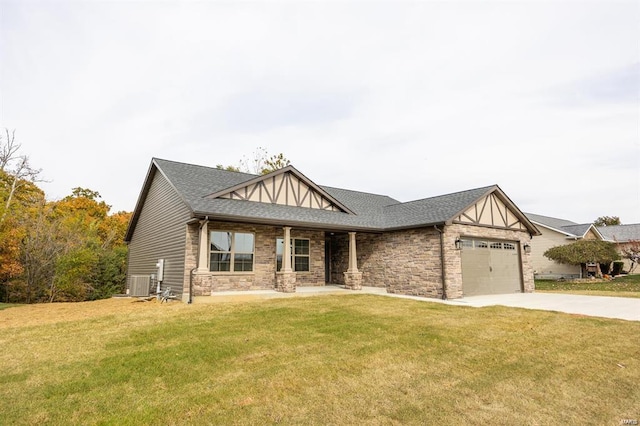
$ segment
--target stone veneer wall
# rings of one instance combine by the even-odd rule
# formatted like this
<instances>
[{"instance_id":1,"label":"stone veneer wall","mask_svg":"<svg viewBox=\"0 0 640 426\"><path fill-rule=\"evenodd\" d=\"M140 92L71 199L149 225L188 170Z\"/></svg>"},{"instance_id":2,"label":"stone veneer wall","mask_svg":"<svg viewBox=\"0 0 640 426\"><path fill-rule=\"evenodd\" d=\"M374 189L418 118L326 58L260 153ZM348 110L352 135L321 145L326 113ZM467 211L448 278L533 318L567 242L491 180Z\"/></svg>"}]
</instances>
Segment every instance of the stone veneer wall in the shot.
<instances>
[{"instance_id":1,"label":"stone veneer wall","mask_svg":"<svg viewBox=\"0 0 640 426\"><path fill-rule=\"evenodd\" d=\"M363 274L363 286L386 287L388 292L392 293L439 298L443 295L439 232L433 228L421 228L378 234L357 233L358 268ZM455 240L461 236L501 240L518 241L522 260L522 273L525 293L534 291L533 270L529 254L524 253L522 247L525 242L530 242L530 235L526 232L456 224L445 227L443 237L444 241L446 296L450 299L463 297L461 252L455 248ZM343 274L348 268L348 235L332 236L331 260L332 264L332 283L344 284Z\"/></svg>"},{"instance_id":2,"label":"stone veneer wall","mask_svg":"<svg viewBox=\"0 0 640 426\"><path fill-rule=\"evenodd\" d=\"M382 234L372 234L358 233L356 237L358 268L363 274L363 286L386 287L388 292L402 294L432 297L442 297L440 250L439 236L434 229L423 228L403 231L390 232ZM333 236L332 251L332 282L344 284L343 274L348 268L348 235Z\"/></svg>"},{"instance_id":3,"label":"stone veneer wall","mask_svg":"<svg viewBox=\"0 0 640 426\"><path fill-rule=\"evenodd\" d=\"M310 240L310 272L296 272L296 286L325 286L325 233L322 231L312 231L298 230L294 228L291 231L291 238L305 238ZM275 248L274 250L274 264L275 262Z\"/></svg>"},{"instance_id":4,"label":"stone veneer wall","mask_svg":"<svg viewBox=\"0 0 640 426\"><path fill-rule=\"evenodd\" d=\"M215 230L235 232L250 232L255 234L254 267L254 272L221 272L195 273L193 283L193 296L200 296L222 291L234 291L274 289L276 284L276 238L283 238L283 230L279 227L211 221L208 225L208 232ZM292 238L310 238L310 272L296 273L296 285L325 285L324 252L324 233L316 231L305 231L292 229L291 234ZM198 240L199 224L187 225L187 240L185 256L185 280L183 294L189 294L190 271L197 267Z\"/></svg>"}]
</instances>

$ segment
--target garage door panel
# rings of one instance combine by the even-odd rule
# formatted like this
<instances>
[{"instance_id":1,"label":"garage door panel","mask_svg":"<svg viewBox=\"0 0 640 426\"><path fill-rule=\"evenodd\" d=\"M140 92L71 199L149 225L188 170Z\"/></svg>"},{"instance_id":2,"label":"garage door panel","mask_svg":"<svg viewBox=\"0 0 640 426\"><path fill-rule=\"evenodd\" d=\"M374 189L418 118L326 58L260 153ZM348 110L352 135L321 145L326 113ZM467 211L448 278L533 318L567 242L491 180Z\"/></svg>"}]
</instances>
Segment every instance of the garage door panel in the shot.
<instances>
[{"instance_id":1,"label":"garage door panel","mask_svg":"<svg viewBox=\"0 0 640 426\"><path fill-rule=\"evenodd\" d=\"M463 282L463 294L467 296L489 294L497 294L521 292L521 282L520 255L517 249L517 243L505 241L492 241L488 243L483 240L466 240L461 254Z\"/></svg>"},{"instance_id":2,"label":"garage door panel","mask_svg":"<svg viewBox=\"0 0 640 426\"><path fill-rule=\"evenodd\" d=\"M475 295L482 294L489 287L491 282L490 259L490 254L488 248L470 248L462 250L463 293L466 295Z\"/></svg>"}]
</instances>

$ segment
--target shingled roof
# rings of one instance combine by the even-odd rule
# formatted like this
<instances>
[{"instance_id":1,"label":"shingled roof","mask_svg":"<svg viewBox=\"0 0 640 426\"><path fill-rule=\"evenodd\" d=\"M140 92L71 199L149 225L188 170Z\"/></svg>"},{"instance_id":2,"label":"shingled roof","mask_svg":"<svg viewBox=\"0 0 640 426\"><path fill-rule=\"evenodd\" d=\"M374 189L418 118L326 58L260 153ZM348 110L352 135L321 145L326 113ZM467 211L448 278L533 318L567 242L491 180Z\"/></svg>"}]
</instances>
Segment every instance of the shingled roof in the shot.
<instances>
[{"instance_id":1,"label":"shingled roof","mask_svg":"<svg viewBox=\"0 0 640 426\"><path fill-rule=\"evenodd\" d=\"M132 219L133 227L144 200L152 174L158 171L167 179L190 210L194 218L214 217L218 220L227 220L271 224L283 224L321 229L381 232L390 230L443 224L448 222L470 205L493 191L500 191L497 185L490 186L403 203L388 196L317 185L326 194L348 208L348 212L316 209L222 198L212 198L211 195L256 179L256 175L230 171L154 158L142 192ZM523 214L524 220L534 233L538 232Z\"/></svg>"},{"instance_id":2,"label":"shingled roof","mask_svg":"<svg viewBox=\"0 0 640 426\"><path fill-rule=\"evenodd\" d=\"M532 222L564 234L568 237L573 238L583 238L591 228L596 234L600 234L598 229L592 223L581 224L563 219L540 215L529 213L524 213Z\"/></svg>"},{"instance_id":3,"label":"shingled roof","mask_svg":"<svg viewBox=\"0 0 640 426\"><path fill-rule=\"evenodd\" d=\"M609 226L597 227L598 231L602 234L604 238L610 241L622 242L635 241L640 241L640 224L630 224L626 225L613 225Z\"/></svg>"}]
</instances>

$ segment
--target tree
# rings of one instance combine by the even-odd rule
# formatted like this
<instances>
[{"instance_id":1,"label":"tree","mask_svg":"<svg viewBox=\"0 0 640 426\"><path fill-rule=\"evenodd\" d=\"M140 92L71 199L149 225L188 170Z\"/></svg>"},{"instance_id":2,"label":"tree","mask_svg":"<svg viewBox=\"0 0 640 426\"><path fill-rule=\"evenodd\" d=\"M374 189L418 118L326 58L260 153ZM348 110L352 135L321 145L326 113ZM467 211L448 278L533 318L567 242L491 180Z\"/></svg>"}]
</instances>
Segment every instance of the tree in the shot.
<instances>
[{"instance_id":1,"label":"tree","mask_svg":"<svg viewBox=\"0 0 640 426\"><path fill-rule=\"evenodd\" d=\"M618 216L602 216L600 217L599 217L594 221L594 225L598 227L612 226L617 225L621 225L621 222Z\"/></svg>"},{"instance_id":2,"label":"tree","mask_svg":"<svg viewBox=\"0 0 640 426\"><path fill-rule=\"evenodd\" d=\"M132 213L120 212L109 215L110 206L100 199L100 194L90 189L79 187L72 189L72 194L59 201L47 202L44 193L38 186L40 170L33 169L29 164L28 157L19 154L21 146L15 142L15 133L5 129L0 135L0 300L7 302L32 303L41 302L90 300L107 297L124 291L126 269L127 247L123 240Z\"/></svg>"},{"instance_id":3,"label":"tree","mask_svg":"<svg viewBox=\"0 0 640 426\"><path fill-rule=\"evenodd\" d=\"M57 219L53 213L52 205L43 200L42 204L31 209L22 216L21 221L25 234L21 241L20 260L24 271L21 277L17 282L18 288L17 301L29 303L40 302L50 299L51 295L55 293L56 277L55 273L58 260L67 250L66 242L74 240L71 236L64 235L64 230L59 219Z\"/></svg>"},{"instance_id":4,"label":"tree","mask_svg":"<svg viewBox=\"0 0 640 426\"><path fill-rule=\"evenodd\" d=\"M131 214L122 211L109 216L109 206L101 200L98 192L79 187L72 190L72 194L59 201L51 202L42 201L21 213L19 228L24 232L19 241L19 263L22 269L13 275L11 293L14 300L28 303L41 302L93 300L124 292L127 248L123 240Z\"/></svg>"},{"instance_id":5,"label":"tree","mask_svg":"<svg viewBox=\"0 0 640 426\"><path fill-rule=\"evenodd\" d=\"M24 267L21 259L22 241L26 234L26 228L24 218L28 216L44 202L44 192L31 182L24 181L19 185L13 185L15 178L4 171L0 170L0 215L1 219L0 224L0 300L7 302L13 297L18 297L19 301L23 299L25 287L23 278L24 274ZM6 150L1 153L4 162Z\"/></svg>"},{"instance_id":6,"label":"tree","mask_svg":"<svg viewBox=\"0 0 640 426\"><path fill-rule=\"evenodd\" d=\"M258 147L253 153L252 158L244 157L240 161L240 166L234 171L242 171L248 173L264 175L288 166L291 162L282 153L275 155L269 155L266 149L262 147ZM226 170L230 170L228 166ZM219 165L218 168L222 168Z\"/></svg>"},{"instance_id":7,"label":"tree","mask_svg":"<svg viewBox=\"0 0 640 426\"><path fill-rule=\"evenodd\" d=\"M235 166L230 165L228 166L224 166L221 164L216 165L216 167L217 169L235 172L241 172L240 168Z\"/></svg>"},{"instance_id":8,"label":"tree","mask_svg":"<svg viewBox=\"0 0 640 426\"><path fill-rule=\"evenodd\" d=\"M640 240L629 240L626 244L622 250L622 257L630 261L630 267L628 272L631 273L633 272L640 261Z\"/></svg>"},{"instance_id":9,"label":"tree","mask_svg":"<svg viewBox=\"0 0 640 426\"><path fill-rule=\"evenodd\" d=\"M588 263L595 263L599 266L597 275L601 276L599 264L609 264L614 261L620 259L614 243L598 240L579 240L570 244L553 247L544 252L544 256L559 263L574 265L584 265Z\"/></svg>"},{"instance_id":10,"label":"tree","mask_svg":"<svg viewBox=\"0 0 640 426\"><path fill-rule=\"evenodd\" d=\"M6 185L8 187L5 200L4 208L0 215L0 223L4 222L8 213L17 190L22 186L29 182L34 183L40 181L39 176L42 169L36 169L30 166L29 159L26 155L17 155L21 145L15 143L15 130L11 132L5 128L5 135L0 135L0 171L5 175Z\"/></svg>"}]
</instances>

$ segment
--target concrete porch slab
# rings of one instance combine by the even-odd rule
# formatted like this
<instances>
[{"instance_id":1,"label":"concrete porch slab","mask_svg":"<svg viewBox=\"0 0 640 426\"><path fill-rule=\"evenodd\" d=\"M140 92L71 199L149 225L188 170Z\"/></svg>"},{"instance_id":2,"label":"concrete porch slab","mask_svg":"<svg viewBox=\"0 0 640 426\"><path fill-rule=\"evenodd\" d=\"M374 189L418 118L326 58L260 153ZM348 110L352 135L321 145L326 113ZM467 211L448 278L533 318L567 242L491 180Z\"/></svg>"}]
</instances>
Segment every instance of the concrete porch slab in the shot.
<instances>
[{"instance_id":1,"label":"concrete porch slab","mask_svg":"<svg viewBox=\"0 0 640 426\"><path fill-rule=\"evenodd\" d=\"M362 290L350 290L338 285L326 285L324 286L298 286L295 293L285 293L272 290L227 291L214 293L210 296L197 296L193 298L193 303L201 304L225 302L235 302L253 300L278 298L307 297L318 295L337 294L357 294L361 293L376 294L386 294L386 288L368 287L363 287Z\"/></svg>"}]
</instances>

